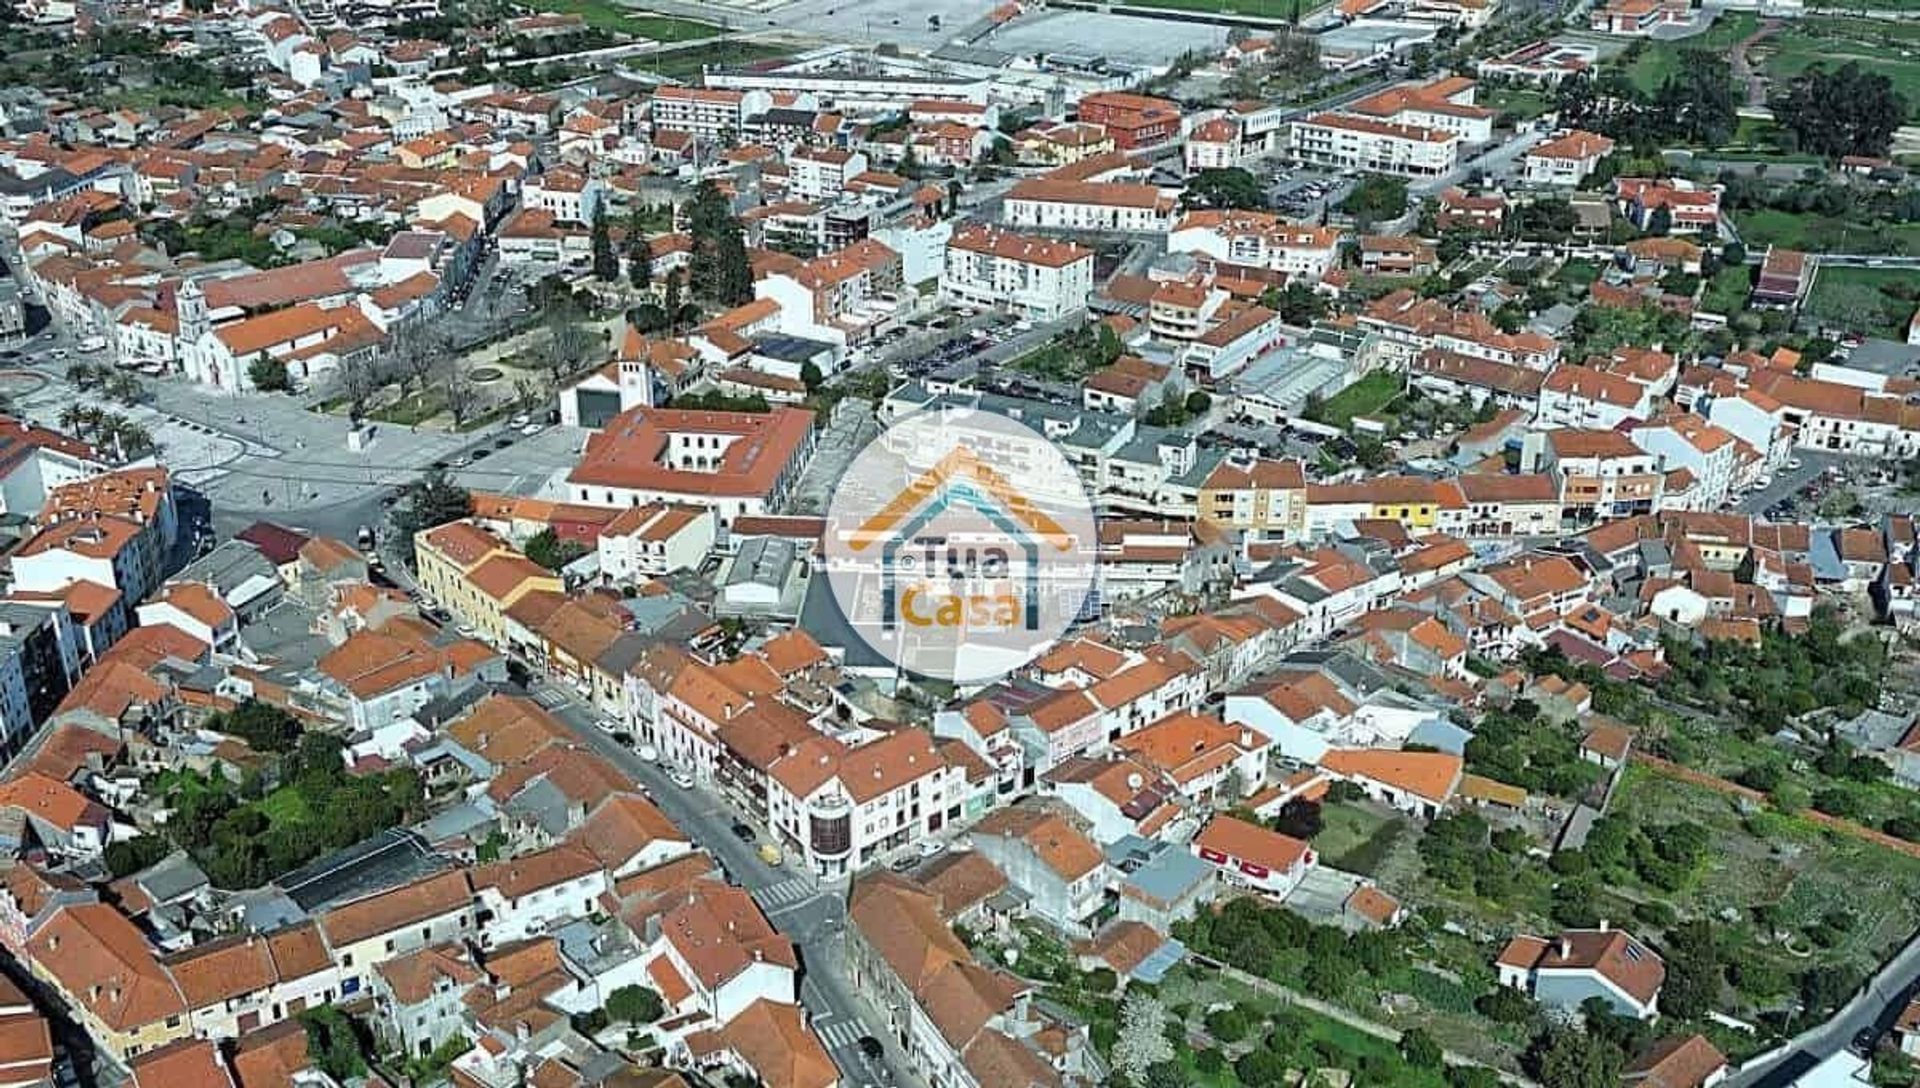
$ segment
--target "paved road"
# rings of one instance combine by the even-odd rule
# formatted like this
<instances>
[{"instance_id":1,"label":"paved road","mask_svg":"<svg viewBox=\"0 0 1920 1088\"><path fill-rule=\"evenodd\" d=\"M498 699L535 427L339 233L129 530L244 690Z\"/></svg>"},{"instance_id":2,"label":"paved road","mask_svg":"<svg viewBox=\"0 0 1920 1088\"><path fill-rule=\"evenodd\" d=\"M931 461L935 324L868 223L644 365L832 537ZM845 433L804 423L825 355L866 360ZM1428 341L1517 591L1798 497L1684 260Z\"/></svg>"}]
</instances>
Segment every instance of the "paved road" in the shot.
<instances>
[{"instance_id":1,"label":"paved road","mask_svg":"<svg viewBox=\"0 0 1920 1088\"><path fill-rule=\"evenodd\" d=\"M1920 985L1920 939L1909 942L1877 972L1873 979L1830 1019L1796 1037L1792 1043L1738 1070L1727 1081L1728 1088L1788 1088L1811 1068L1859 1040L1883 1038Z\"/></svg>"},{"instance_id":2,"label":"paved road","mask_svg":"<svg viewBox=\"0 0 1920 1088\"><path fill-rule=\"evenodd\" d=\"M1841 455L1797 450L1791 456L1802 465L1797 469L1783 468L1774 475L1772 483L1766 488L1754 491L1738 504L1737 511L1747 514L1758 514L1780 501L1796 494L1800 489L1820 475L1829 466L1841 463L1844 459Z\"/></svg>"},{"instance_id":3,"label":"paved road","mask_svg":"<svg viewBox=\"0 0 1920 1088\"><path fill-rule=\"evenodd\" d=\"M815 1029L843 1073L842 1085L918 1084L902 1057L890 1045L884 1062L872 1063L862 1053L857 1041L864 1036L883 1037L885 1033L869 1029L861 1017L862 1004L846 981L844 948L845 904L838 886L817 884L811 876L792 868L766 866L752 845L735 836L731 826L742 817L722 800L700 789L683 790L673 785L661 768L645 762L599 727L603 717L565 686L538 682L533 696L590 747L648 790L664 813L723 864L732 881L749 890L773 924L798 945L804 970L799 994Z\"/></svg>"}]
</instances>

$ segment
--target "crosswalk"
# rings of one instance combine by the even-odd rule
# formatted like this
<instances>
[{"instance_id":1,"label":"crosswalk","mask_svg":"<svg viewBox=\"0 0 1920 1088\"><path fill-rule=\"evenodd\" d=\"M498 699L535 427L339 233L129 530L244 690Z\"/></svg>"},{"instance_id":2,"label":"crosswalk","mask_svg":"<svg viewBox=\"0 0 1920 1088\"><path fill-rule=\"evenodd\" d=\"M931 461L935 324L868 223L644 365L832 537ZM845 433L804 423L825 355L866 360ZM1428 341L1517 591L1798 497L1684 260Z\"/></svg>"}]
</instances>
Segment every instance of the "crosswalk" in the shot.
<instances>
[{"instance_id":1,"label":"crosswalk","mask_svg":"<svg viewBox=\"0 0 1920 1088\"><path fill-rule=\"evenodd\" d=\"M753 889L752 896L761 906L763 910L772 910L808 899L816 892L812 882L800 877L793 877L762 888Z\"/></svg>"},{"instance_id":2,"label":"crosswalk","mask_svg":"<svg viewBox=\"0 0 1920 1088\"><path fill-rule=\"evenodd\" d=\"M865 1034L860 1024L852 1021L843 1021L824 1023L816 1021L814 1025L816 1033L828 1050L837 1050L852 1046Z\"/></svg>"},{"instance_id":3,"label":"crosswalk","mask_svg":"<svg viewBox=\"0 0 1920 1088\"><path fill-rule=\"evenodd\" d=\"M560 690L548 687L541 687L534 690L532 694L536 702L548 709L557 709L570 701L570 695Z\"/></svg>"}]
</instances>

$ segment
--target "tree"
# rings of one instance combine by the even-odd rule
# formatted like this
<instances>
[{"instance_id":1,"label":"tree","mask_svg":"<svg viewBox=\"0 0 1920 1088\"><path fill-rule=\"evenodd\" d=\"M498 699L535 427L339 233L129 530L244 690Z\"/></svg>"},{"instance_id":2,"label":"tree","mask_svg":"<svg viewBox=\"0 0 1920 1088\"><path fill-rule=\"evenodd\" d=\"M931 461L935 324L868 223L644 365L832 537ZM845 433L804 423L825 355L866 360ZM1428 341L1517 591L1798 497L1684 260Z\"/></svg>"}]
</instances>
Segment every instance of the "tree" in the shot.
<instances>
[{"instance_id":1,"label":"tree","mask_svg":"<svg viewBox=\"0 0 1920 1088\"><path fill-rule=\"evenodd\" d=\"M299 1015L307 1031L308 1054L314 1065L340 1083L366 1076L367 1068L357 1034L349 1018L335 1006L330 1004L307 1010Z\"/></svg>"},{"instance_id":2,"label":"tree","mask_svg":"<svg viewBox=\"0 0 1920 1088\"><path fill-rule=\"evenodd\" d=\"M665 1011L661 997L651 989L637 985L627 985L614 990L608 997L605 1004L605 1012L612 1020L632 1024L647 1024L658 1020Z\"/></svg>"},{"instance_id":3,"label":"tree","mask_svg":"<svg viewBox=\"0 0 1920 1088\"><path fill-rule=\"evenodd\" d=\"M1246 1038L1252 1026L1246 1012L1237 1007L1228 1007L1208 1013L1205 1020L1208 1033L1215 1039L1224 1043L1234 1043Z\"/></svg>"},{"instance_id":4,"label":"tree","mask_svg":"<svg viewBox=\"0 0 1920 1088\"><path fill-rule=\"evenodd\" d=\"M425 391L429 377L448 348L438 335L432 332L421 321L403 321L390 329L382 350L386 363L386 370L397 375L403 394L410 383Z\"/></svg>"},{"instance_id":5,"label":"tree","mask_svg":"<svg viewBox=\"0 0 1920 1088\"><path fill-rule=\"evenodd\" d=\"M551 571L557 571L586 554L587 549L577 540L560 540L550 526L528 539L524 551L527 558Z\"/></svg>"},{"instance_id":6,"label":"tree","mask_svg":"<svg viewBox=\"0 0 1920 1088\"><path fill-rule=\"evenodd\" d=\"M1203 390L1196 389L1188 393L1185 399L1185 410L1190 417L1197 417L1205 415L1210 409L1212 405L1212 397Z\"/></svg>"},{"instance_id":7,"label":"tree","mask_svg":"<svg viewBox=\"0 0 1920 1088\"><path fill-rule=\"evenodd\" d=\"M636 207L630 215L627 227L626 247L629 283L636 289L644 289L649 286L652 276L652 265L651 248L644 229L640 210Z\"/></svg>"},{"instance_id":8,"label":"tree","mask_svg":"<svg viewBox=\"0 0 1920 1088\"><path fill-rule=\"evenodd\" d=\"M170 854L173 848L167 840L157 835L141 835L133 838L116 840L107 846L104 852L104 861L112 877L119 878L144 869L158 862Z\"/></svg>"},{"instance_id":9,"label":"tree","mask_svg":"<svg viewBox=\"0 0 1920 1088\"><path fill-rule=\"evenodd\" d=\"M1266 204L1265 195L1257 177L1245 169L1236 167L1221 169L1204 169L1190 179L1182 195L1182 202L1189 207L1251 209L1263 208Z\"/></svg>"},{"instance_id":10,"label":"tree","mask_svg":"<svg viewBox=\"0 0 1920 1088\"><path fill-rule=\"evenodd\" d=\"M448 480L442 470L434 469L408 486L403 504L397 508L394 517L395 527L410 541L415 533L466 517L472 512L471 492Z\"/></svg>"},{"instance_id":11,"label":"tree","mask_svg":"<svg viewBox=\"0 0 1920 1088\"><path fill-rule=\"evenodd\" d=\"M683 284L687 281L680 271L668 271L663 290L663 303L661 308L665 316L665 327L670 337L676 333L684 307L683 296Z\"/></svg>"},{"instance_id":12,"label":"tree","mask_svg":"<svg viewBox=\"0 0 1920 1088\"><path fill-rule=\"evenodd\" d=\"M619 259L612 242L609 224L603 210L597 209L591 225L592 272L595 278L603 283L612 283L619 277Z\"/></svg>"},{"instance_id":13,"label":"tree","mask_svg":"<svg viewBox=\"0 0 1920 1088\"><path fill-rule=\"evenodd\" d=\"M1274 830L1300 840L1310 840L1322 830L1324 825L1321 808L1317 802L1304 798L1297 798L1286 803L1274 819Z\"/></svg>"},{"instance_id":14,"label":"tree","mask_svg":"<svg viewBox=\"0 0 1920 1088\"><path fill-rule=\"evenodd\" d=\"M701 182L689 209L689 230L694 246L689 267L689 286L694 293L727 307L740 305L753 299L753 278L745 247L744 232L725 195L710 182Z\"/></svg>"},{"instance_id":15,"label":"tree","mask_svg":"<svg viewBox=\"0 0 1920 1088\"><path fill-rule=\"evenodd\" d=\"M1164 1007L1156 998L1138 990L1129 992L1121 1008L1117 1038L1111 1050L1111 1062L1115 1072L1134 1084L1140 1084L1153 1066L1173 1059L1177 1055L1173 1046L1166 1036L1167 1013Z\"/></svg>"},{"instance_id":16,"label":"tree","mask_svg":"<svg viewBox=\"0 0 1920 1088\"><path fill-rule=\"evenodd\" d=\"M334 386L348 402L350 416L356 419L363 415L368 401L381 386L382 382L373 360L364 355L356 353L344 356L332 372Z\"/></svg>"},{"instance_id":17,"label":"tree","mask_svg":"<svg viewBox=\"0 0 1920 1088\"><path fill-rule=\"evenodd\" d=\"M291 389L291 378L286 364L262 352L248 365L248 377L255 389L261 392L283 392Z\"/></svg>"},{"instance_id":18,"label":"tree","mask_svg":"<svg viewBox=\"0 0 1920 1088\"><path fill-rule=\"evenodd\" d=\"M1857 62L1850 61L1833 71L1817 63L1789 81L1786 91L1771 102L1775 118L1794 135L1798 147L1831 158L1853 155L1880 157L1887 153L1894 134L1907 117L1907 104L1887 75L1862 68Z\"/></svg>"},{"instance_id":19,"label":"tree","mask_svg":"<svg viewBox=\"0 0 1920 1088\"><path fill-rule=\"evenodd\" d=\"M206 724L209 729L234 736L244 741L257 752L283 752L293 749L302 732L299 720L278 707L248 697L232 710L217 714Z\"/></svg>"},{"instance_id":20,"label":"tree","mask_svg":"<svg viewBox=\"0 0 1920 1088\"><path fill-rule=\"evenodd\" d=\"M811 359L802 363L800 377L804 386L809 393L816 391L824 382L824 376L817 365Z\"/></svg>"},{"instance_id":21,"label":"tree","mask_svg":"<svg viewBox=\"0 0 1920 1088\"><path fill-rule=\"evenodd\" d=\"M543 360L556 387L587 361L594 346L592 334L576 313L569 308L555 310L549 315Z\"/></svg>"},{"instance_id":22,"label":"tree","mask_svg":"<svg viewBox=\"0 0 1920 1088\"><path fill-rule=\"evenodd\" d=\"M1414 1027L1403 1032L1399 1044L1401 1055L1409 1064L1421 1069L1439 1068L1444 1062L1444 1053L1438 1042L1422 1028Z\"/></svg>"},{"instance_id":23,"label":"tree","mask_svg":"<svg viewBox=\"0 0 1920 1088\"><path fill-rule=\"evenodd\" d=\"M1555 1028L1544 1035L1529 1055L1531 1070L1544 1088L1615 1088L1622 1062L1620 1054L1604 1042L1576 1028Z\"/></svg>"},{"instance_id":24,"label":"tree","mask_svg":"<svg viewBox=\"0 0 1920 1088\"><path fill-rule=\"evenodd\" d=\"M456 429L463 427L480 401L480 391L468 369L459 358L447 353L436 359L432 376L442 396L444 404Z\"/></svg>"},{"instance_id":25,"label":"tree","mask_svg":"<svg viewBox=\"0 0 1920 1088\"><path fill-rule=\"evenodd\" d=\"M1341 210L1363 223L1376 223L1394 219L1405 214L1408 207L1407 183L1404 179L1380 175L1370 174L1360 180L1341 203Z\"/></svg>"}]
</instances>

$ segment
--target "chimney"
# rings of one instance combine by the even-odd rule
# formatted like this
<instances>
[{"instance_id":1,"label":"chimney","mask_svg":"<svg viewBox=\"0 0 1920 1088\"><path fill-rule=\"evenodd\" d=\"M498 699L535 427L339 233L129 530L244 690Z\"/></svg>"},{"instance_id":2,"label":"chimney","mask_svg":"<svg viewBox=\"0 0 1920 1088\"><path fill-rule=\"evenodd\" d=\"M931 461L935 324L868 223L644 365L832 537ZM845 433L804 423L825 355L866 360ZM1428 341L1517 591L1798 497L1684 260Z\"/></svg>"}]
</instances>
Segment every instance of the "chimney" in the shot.
<instances>
[{"instance_id":1,"label":"chimney","mask_svg":"<svg viewBox=\"0 0 1920 1088\"><path fill-rule=\"evenodd\" d=\"M1559 955L1561 959L1571 959L1572 951L1570 938L1563 934L1560 940Z\"/></svg>"},{"instance_id":2,"label":"chimney","mask_svg":"<svg viewBox=\"0 0 1920 1088\"><path fill-rule=\"evenodd\" d=\"M763 950L756 947L753 951L753 958L756 963L761 962L764 960Z\"/></svg>"},{"instance_id":3,"label":"chimney","mask_svg":"<svg viewBox=\"0 0 1920 1088\"><path fill-rule=\"evenodd\" d=\"M1603 918L1599 920L1598 927L1599 931L1603 933L1609 932L1610 927L1609 919Z\"/></svg>"}]
</instances>

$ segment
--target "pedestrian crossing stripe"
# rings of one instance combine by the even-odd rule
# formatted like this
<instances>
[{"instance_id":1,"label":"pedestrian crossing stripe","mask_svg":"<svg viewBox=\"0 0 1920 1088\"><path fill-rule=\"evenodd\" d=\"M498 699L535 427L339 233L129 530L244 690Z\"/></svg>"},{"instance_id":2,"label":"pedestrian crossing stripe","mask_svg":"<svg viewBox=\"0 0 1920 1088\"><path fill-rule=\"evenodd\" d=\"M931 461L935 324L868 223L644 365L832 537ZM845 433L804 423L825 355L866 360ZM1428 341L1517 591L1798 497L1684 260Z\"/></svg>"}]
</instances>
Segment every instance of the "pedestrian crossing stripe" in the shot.
<instances>
[{"instance_id":1,"label":"pedestrian crossing stripe","mask_svg":"<svg viewBox=\"0 0 1920 1088\"><path fill-rule=\"evenodd\" d=\"M864 1033L858 1023L846 1022L839 1022L824 1025L817 1028L817 1033L829 1049L841 1049L854 1045Z\"/></svg>"},{"instance_id":2,"label":"pedestrian crossing stripe","mask_svg":"<svg viewBox=\"0 0 1920 1088\"><path fill-rule=\"evenodd\" d=\"M765 907L773 907L801 901L808 898L814 893L810 883L801 878L791 878L753 891L753 897Z\"/></svg>"}]
</instances>

